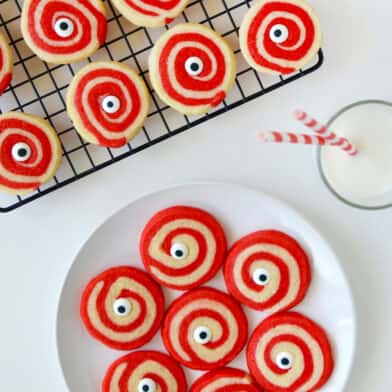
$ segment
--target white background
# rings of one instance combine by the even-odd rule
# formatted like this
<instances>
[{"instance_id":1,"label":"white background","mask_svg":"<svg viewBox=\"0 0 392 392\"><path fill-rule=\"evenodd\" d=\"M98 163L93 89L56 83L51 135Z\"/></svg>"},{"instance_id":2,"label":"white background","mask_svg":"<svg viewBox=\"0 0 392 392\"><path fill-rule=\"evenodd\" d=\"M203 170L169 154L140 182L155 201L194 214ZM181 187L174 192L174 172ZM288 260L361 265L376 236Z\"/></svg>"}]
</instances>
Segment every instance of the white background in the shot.
<instances>
[{"instance_id":1,"label":"white background","mask_svg":"<svg viewBox=\"0 0 392 392\"><path fill-rule=\"evenodd\" d=\"M58 363L55 342L55 324L57 303L63 281L76 253L91 232L108 216L142 194L175 183L205 180L235 182L255 187L287 202L312 222L332 245L342 260L352 286L358 312L359 332L356 361L347 392L384 392L392 390L390 351L392 346L392 300L390 292L392 269L392 210L373 212L360 211L346 206L334 198L321 182L312 148L302 147L261 145L256 142L255 133L260 128L294 130L298 127L291 117L292 109L302 107L325 120L344 105L360 99L373 98L392 100L392 34L391 29L392 3L388 0L315 0L315 4L324 23L326 64L318 72L172 139L149 149L7 215L0 215L1 260L0 283L0 391L66 391Z\"/></svg>"}]
</instances>

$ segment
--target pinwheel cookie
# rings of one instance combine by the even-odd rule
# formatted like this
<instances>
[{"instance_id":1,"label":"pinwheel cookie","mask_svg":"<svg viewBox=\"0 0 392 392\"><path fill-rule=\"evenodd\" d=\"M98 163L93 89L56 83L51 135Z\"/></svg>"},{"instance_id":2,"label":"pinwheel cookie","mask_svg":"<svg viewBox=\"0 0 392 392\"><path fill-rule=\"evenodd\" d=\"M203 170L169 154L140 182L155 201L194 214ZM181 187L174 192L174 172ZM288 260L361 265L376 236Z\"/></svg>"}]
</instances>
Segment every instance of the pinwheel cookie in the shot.
<instances>
[{"instance_id":1,"label":"pinwheel cookie","mask_svg":"<svg viewBox=\"0 0 392 392\"><path fill-rule=\"evenodd\" d=\"M97 144L107 147L121 147L136 135L140 130L148 114L150 98L146 87L140 76L130 67L117 62L96 62L83 67L72 80L67 92L67 111L76 129L81 136L90 143Z\"/></svg>"},{"instance_id":2,"label":"pinwheel cookie","mask_svg":"<svg viewBox=\"0 0 392 392\"><path fill-rule=\"evenodd\" d=\"M224 366L238 355L246 343L248 332L248 324L247 319L240 305L231 296L212 288L205 287L191 290L175 300L168 309L163 325L162 332L163 341L170 354L178 361L189 368L201 370L210 370Z\"/></svg>"},{"instance_id":3,"label":"pinwheel cookie","mask_svg":"<svg viewBox=\"0 0 392 392\"><path fill-rule=\"evenodd\" d=\"M240 45L242 53L250 66L263 73L276 74L288 74L298 70L309 62L316 54L321 47L322 36L320 22L315 12L309 4L303 0L261 0L254 3L243 19L240 29Z\"/></svg>"},{"instance_id":4,"label":"pinwheel cookie","mask_svg":"<svg viewBox=\"0 0 392 392\"><path fill-rule=\"evenodd\" d=\"M0 94L2 94L10 84L12 78L13 64L13 59L11 49L5 36L0 33Z\"/></svg>"},{"instance_id":5,"label":"pinwheel cookie","mask_svg":"<svg viewBox=\"0 0 392 392\"><path fill-rule=\"evenodd\" d=\"M260 385L268 391L281 392L309 392L318 391L328 380L333 370L334 364L330 342L324 330L312 320L298 313L292 312L274 314L262 321L252 334L247 349L247 360L250 371Z\"/></svg>"},{"instance_id":6,"label":"pinwheel cookie","mask_svg":"<svg viewBox=\"0 0 392 392\"><path fill-rule=\"evenodd\" d=\"M224 275L227 287L231 294L242 303L257 310L265 310L272 312L287 310L295 306L302 301L306 294L311 281L311 270L308 256L298 242L290 236L282 232L274 230L267 230L252 233L242 238L235 243L230 250L224 266Z\"/></svg>"},{"instance_id":7,"label":"pinwheel cookie","mask_svg":"<svg viewBox=\"0 0 392 392\"><path fill-rule=\"evenodd\" d=\"M135 392L187 392L187 382L182 368L170 357L162 353L155 351L138 351L124 356L116 361L109 367L102 384L102 392L126 392L130 391Z\"/></svg>"},{"instance_id":8,"label":"pinwheel cookie","mask_svg":"<svg viewBox=\"0 0 392 392\"><path fill-rule=\"evenodd\" d=\"M17 112L9 112L0 116L0 190L13 194L23 194L34 190L52 178L58 168L61 161L62 153L60 142L55 130L51 127L49 123L41 118L35 116Z\"/></svg>"},{"instance_id":9,"label":"pinwheel cookie","mask_svg":"<svg viewBox=\"0 0 392 392\"><path fill-rule=\"evenodd\" d=\"M152 217L142 232L140 243L140 251L142 259L147 270L158 282L173 289L186 290L199 286L215 276L223 262L227 249L225 234L220 224L212 215L205 211L197 208L186 206L174 206L161 211Z\"/></svg>"},{"instance_id":10,"label":"pinwheel cookie","mask_svg":"<svg viewBox=\"0 0 392 392\"><path fill-rule=\"evenodd\" d=\"M140 347L152 339L160 327L164 311L164 298L161 288L144 272L136 268L125 266L120 266L109 269L101 273L89 282L82 295L80 310L82 320L88 332L94 337L111 348L122 350L130 350Z\"/></svg>"},{"instance_id":11,"label":"pinwheel cookie","mask_svg":"<svg viewBox=\"0 0 392 392\"><path fill-rule=\"evenodd\" d=\"M236 69L236 61L232 50L223 38L213 30L201 24L186 23L177 25L163 34L154 45L149 58L149 73L152 84L159 97L171 107L185 114L200 114L205 113L222 102L234 84Z\"/></svg>"},{"instance_id":12,"label":"pinwheel cookie","mask_svg":"<svg viewBox=\"0 0 392 392\"><path fill-rule=\"evenodd\" d=\"M86 58L96 51L106 40L107 24L104 3L100 0L24 0L21 18L21 27L25 42L36 55L46 62L63 64L75 62Z\"/></svg>"},{"instance_id":13,"label":"pinwheel cookie","mask_svg":"<svg viewBox=\"0 0 392 392\"><path fill-rule=\"evenodd\" d=\"M223 392L227 391L234 392L263 392L251 376L242 370L231 368L220 368L222 369L214 370L205 374L195 381L190 390L190 392Z\"/></svg>"},{"instance_id":14,"label":"pinwheel cookie","mask_svg":"<svg viewBox=\"0 0 392 392\"><path fill-rule=\"evenodd\" d=\"M148 27L158 27L169 23L183 11L189 0L113 0L113 3L123 16L136 25Z\"/></svg>"}]
</instances>

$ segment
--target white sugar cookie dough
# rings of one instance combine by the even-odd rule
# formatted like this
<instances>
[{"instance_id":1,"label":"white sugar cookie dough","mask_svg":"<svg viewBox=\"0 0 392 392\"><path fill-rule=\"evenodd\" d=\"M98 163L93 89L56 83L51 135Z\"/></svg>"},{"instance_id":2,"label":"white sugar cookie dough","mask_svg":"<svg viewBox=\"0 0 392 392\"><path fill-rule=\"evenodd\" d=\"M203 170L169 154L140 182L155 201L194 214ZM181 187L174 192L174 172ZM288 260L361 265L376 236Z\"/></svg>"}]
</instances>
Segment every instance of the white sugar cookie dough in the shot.
<instances>
[{"instance_id":1,"label":"white sugar cookie dough","mask_svg":"<svg viewBox=\"0 0 392 392\"><path fill-rule=\"evenodd\" d=\"M107 31L106 11L103 2L99 0L24 0L21 18L21 28L25 42L36 55L46 62L60 64L67 64L87 58L92 54L105 42Z\"/></svg>"},{"instance_id":2,"label":"white sugar cookie dough","mask_svg":"<svg viewBox=\"0 0 392 392\"><path fill-rule=\"evenodd\" d=\"M262 0L253 4L242 21L240 29L240 45L242 53L249 65L261 73L274 74L289 74L298 70L310 62L320 49L322 40L321 28L319 19L312 7L305 0Z\"/></svg>"},{"instance_id":3,"label":"white sugar cookie dough","mask_svg":"<svg viewBox=\"0 0 392 392\"><path fill-rule=\"evenodd\" d=\"M150 27L159 27L172 22L184 9L189 1L190 0L158 0L154 1L138 0L112 0L114 5L124 17L134 24L139 26Z\"/></svg>"},{"instance_id":4,"label":"white sugar cookie dough","mask_svg":"<svg viewBox=\"0 0 392 392\"><path fill-rule=\"evenodd\" d=\"M13 58L11 49L5 36L0 32L0 60L1 58L0 65L0 94L2 94L10 84L12 78L13 64Z\"/></svg>"},{"instance_id":5,"label":"white sugar cookie dough","mask_svg":"<svg viewBox=\"0 0 392 392\"><path fill-rule=\"evenodd\" d=\"M12 194L24 194L33 191L51 179L55 174L61 161L62 153L60 142L56 132L47 121L41 118L31 115L18 112L10 112L0 115L0 190Z\"/></svg>"},{"instance_id":6,"label":"white sugar cookie dough","mask_svg":"<svg viewBox=\"0 0 392 392\"><path fill-rule=\"evenodd\" d=\"M78 72L72 81L67 92L67 111L78 133L86 140L91 143L114 148L122 146L138 134L146 119L149 109L150 97L145 84L141 77L130 67L124 64L113 62L95 62L87 65Z\"/></svg>"},{"instance_id":7,"label":"white sugar cookie dough","mask_svg":"<svg viewBox=\"0 0 392 392\"><path fill-rule=\"evenodd\" d=\"M107 371L103 381L101 391L104 392L123 392L127 391L136 392L160 392L164 391L171 392L187 392L187 383L184 372L180 366L174 359L163 353L156 351L137 351L126 355L118 359L111 365Z\"/></svg>"},{"instance_id":8,"label":"white sugar cookie dough","mask_svg":"<svg viewBox=\"0 0 392 392\"><path fill-rule=\"evenodd\" d=\"M167 104L182 113L191 115L202 114L207 112L221 103L233 86L236 72L236 61L232 49L224 39L212 29L199 24L186 23L178 25L164 33L156 43L151 52L149 59L149 73L152 84L159 97Z\"/></svg>"}]
</instances>

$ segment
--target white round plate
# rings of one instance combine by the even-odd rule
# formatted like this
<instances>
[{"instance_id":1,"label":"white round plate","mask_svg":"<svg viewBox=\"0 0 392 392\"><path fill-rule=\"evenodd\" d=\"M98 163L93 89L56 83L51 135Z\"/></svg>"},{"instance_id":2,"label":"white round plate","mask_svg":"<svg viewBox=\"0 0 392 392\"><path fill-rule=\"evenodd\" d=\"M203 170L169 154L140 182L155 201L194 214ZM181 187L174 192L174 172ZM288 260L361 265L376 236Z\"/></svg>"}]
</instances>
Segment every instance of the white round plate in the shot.
<instances>
[{"instance_id":1,"label":"white round plate","mask_svg":"<svg viewBox=\"0 0 392 392\"><path fill-rule=\"evenodd\" d=\"M109 349L88 335L83 326L79 317L79 301L83 290L88 281L106 268L118 265L129 264L143 268L139 257L138 248L139 236L145 224L154 213L166 207L179 204L200 207L212 213L222 224L228 237L229 244L246 234L259 229L275 229L282 230L295 237L303 246L311 258L313 267L313 280L306 299L296 309L320 323L327 331L333 344L336 363L334 373L322 392L334 392L343 390L349 375L353 358L356 331L355 316L351 292L338 259L330 247L317 231L299 215L284 204L255 190L235 185L223 184L190 184L163 190L140 198L115 214L97 229L84 245L74 261L64 284L58 308L57 327L57 341L59 357L67 385L72 392L96 392L100 390L101 381L108 366L117 358L126 353ZM250 332L267 314L254 311L245 308L250 324ZM217 276L207 284L226 290L221 271ZM145 348L164 350L159 333ZM243 352L230 366L246 369L245 357ZM165 289L165 295L168 303L182 292ZM186 369L189 385L201 373Z\"/></svg>"}]
</instances>

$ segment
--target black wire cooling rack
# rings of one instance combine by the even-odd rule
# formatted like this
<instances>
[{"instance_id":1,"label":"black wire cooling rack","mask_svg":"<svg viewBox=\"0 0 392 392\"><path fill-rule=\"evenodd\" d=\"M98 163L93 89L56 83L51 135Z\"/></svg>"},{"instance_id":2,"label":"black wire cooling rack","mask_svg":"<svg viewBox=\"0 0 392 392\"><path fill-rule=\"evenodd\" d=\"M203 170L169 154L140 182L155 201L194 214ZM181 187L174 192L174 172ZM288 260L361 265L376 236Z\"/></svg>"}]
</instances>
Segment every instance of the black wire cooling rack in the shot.
<instances>
[{"instance_id":1,"label":"black wire cooling rack","mask_svg":"<svg viewBox=\"0 0 392 392\"><path fill-rule=\"evenodd\" d=\"M6 0L0 2L0 29L8 38L14 53L14 75L11 87L0 97L0 113L14 110L38 115L47 119L57 131L63 148L63 159L62 164L55 178L33 193L25 196L0 195L0 212L8 212L95 172L160 142L260 96L266 94L314 71L322 65L323 58L322 51L307 68L286 77L275 77L258 74L247 65L241 55L238 40L238 30L243 16L252 3L247 0L199 0L191 2L182 14L173 24L188 21L207 24L227 39L234 49L237 58L238 68L235 86L224 102L207 115L189 117L178 113L161 102L149 84L147 61L149 52L157 38L168 28L148 29L133 26L120 15L113 7L110 0L106 0L108 23L108 36L105 45L87 61L69 65L52 65L41 61L28 49L21 35L20 24L21 0ZM136 138L122 148L116 149L98 147L84 142L74 129L65 109L65 95L67 87L74 74L89 61L112 60L126 63L137 69L147 84L152 98L152 106L143 129Z\"/></svg>"}]
</instances>

